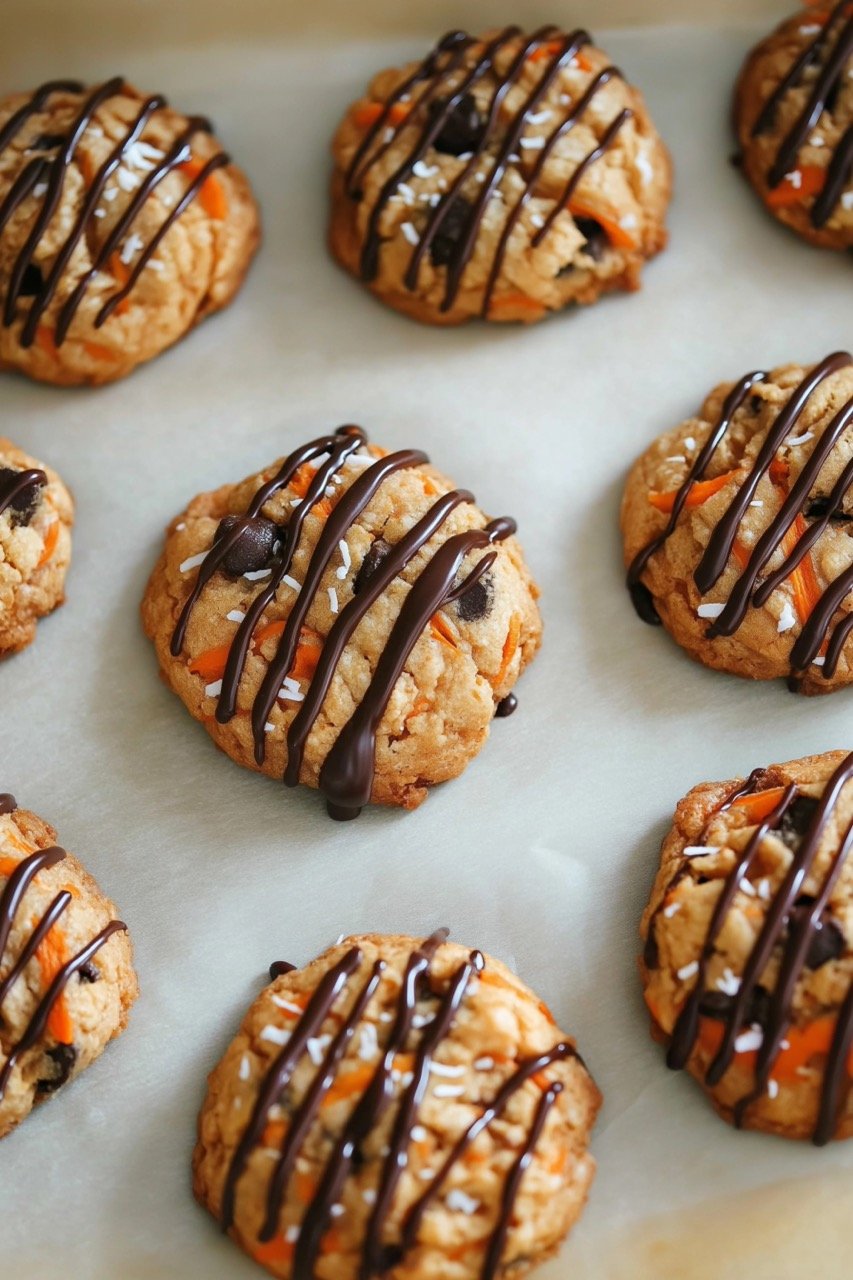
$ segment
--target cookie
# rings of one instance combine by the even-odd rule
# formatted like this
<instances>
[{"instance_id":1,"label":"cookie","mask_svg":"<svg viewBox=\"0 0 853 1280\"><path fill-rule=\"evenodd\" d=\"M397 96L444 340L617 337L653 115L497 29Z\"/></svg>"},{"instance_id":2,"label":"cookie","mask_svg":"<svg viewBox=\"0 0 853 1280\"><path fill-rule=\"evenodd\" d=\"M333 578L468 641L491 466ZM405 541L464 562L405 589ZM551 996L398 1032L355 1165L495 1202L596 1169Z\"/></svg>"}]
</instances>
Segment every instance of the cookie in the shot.
<instances>
[{"instance_id":1,"label":"cookie","mask_svg":"<svg viewBox=\"0 0 853 1280\"><path fill-rule=\"evenodd\" d=\"M423 61L380 73L346 115L335 136L330 243L334 257L385 303L417 319L434 324L457 324L477 316L492 321L535 321L572 303L592 303L607 291L638 289L643 263L666 246L665 216L671 190L671 162L640 95L583 30L567 34L550 25L527 35L515 26L478 38L456 30L445 36Z\"/></svg>"},{"instance_id":2,"label":"cookie","mask_svg":"<svg viewBox=\"0 0 853 1280\"><path fill-rule=\"evenodd\" d=\"M450 1276L483 1280L522 1276L555 1251L582 1210L595 1167L587 1143L600 1102L599 1093L570 1040L562 1036L545 1005L501 963L447 941L444 929L423 942L407 937L360 936L342 940L303 970L273 965L272 982L253 1003L236 1038L210 1076L193 1163L195 1195L242 1247L276 1277L325 1276L339 1280L382 1274L392 1280Z\"/></svg>"},{"instance_id":3,"label":"cookie","mask_svg":"<svg viewBox=\"0 0 853 1280\"><path fill-rule=\"evenodd\" d=\"M58 474L26 454L6 439L0 438L0 657L25 648L35 639L37 621L64 602L64 585L71 554L71 531L74 515L72 498Z\"/></svg>"},{"instance_id":4,"label":"cookie","mask_svg":"<svg viewBox=\"0 0 853 1280\"><path fill-rule=\"evenodd\" d=\"M641 973L654 1036L666 1043L668 1066L686 1069L699 1081L719 1113L737 1126L817 1142L853 1136L853 861L853 754L837 751L755 770L747 779L697 785L678 805L673 826L663 843L660 868L641 927L645 945Z\"/></svg>"},{"instance_id":5,"label":"cookie","mask_svg":"<svg viewBox=\"0 0 853 1280\"><path fill-rule=\"evenodd\" d=\"M113 918L116 909L73 855L55 845L56 831L33 813L18 808L11 794L0 795L0 1138L6 1135L38 1104L46 1100L98 1058L108 1043L123 1031L138 989L125 924Z\"/></svg>"},{"instance_id":6,"label":"cookie","mask_svg":"<svg viewBox=\"0 0 853 1280\"><path fill-rule=\"evenodd\" d=\"M467 490L455 489L418 450L387 451L370 445L361 428L348 426L305 444L260 474L196 497L171 527L142 604L143 623L155 646L166 681L232 760L286 781L320 788L334 817L355 817L367 801L415 808L426 796L428 786L457 776L482 747L494 715L511 711L510 690L538 647L542 629L533 586L509 518L488 520Z\"/></svg>"},{"instance_id":7,"label":"cookie","mask_svg":"<svg viewBox=\"0 0 853 1280\"><path fill-rule=\"evenodd\" d=\"M735 94L735 124L744 172L766 207L777 219L814 244L834 250L853 249L853 17L848 0L842 0L831 8L815 11L802 11L785 21L750 53L740 75Z\"/></svg>"},{"instance_id":8,"label":"cookie","mask_svg":"<svg viewBox=\"0 0 853 1280\"><path fill-rule=\"evenodd\" d=\"M853 357L841 351L808 368L795 365L749 373L737 383L717 386L696 416L659 438L632 466L623 500L622 523L629 589L638 612L647 623L662 623L690 656L710 667L755 679L788 678L791 689L808 694L829 692L853 681L853 601L848 597L853 587L853 464L849 456L848 432L853 420Z\"/></svg>"},{"instance_id":9,"label":"cookie","mask_svg":"<svg viewBox=\"0 0 853 1280\"><path fill-rule=\"evenodd\" d=\"M144 96L118 76L92 89L74 81L51 81L30 94L13 94L0 101L0 369L15 369L41 381L64 385L105 383L124 376L183 337L201 318L227 305L241 284L259 239L258 210L245 176L229 160L205 119L174 112L160 95Z\"/></svg>"}]
</instances>

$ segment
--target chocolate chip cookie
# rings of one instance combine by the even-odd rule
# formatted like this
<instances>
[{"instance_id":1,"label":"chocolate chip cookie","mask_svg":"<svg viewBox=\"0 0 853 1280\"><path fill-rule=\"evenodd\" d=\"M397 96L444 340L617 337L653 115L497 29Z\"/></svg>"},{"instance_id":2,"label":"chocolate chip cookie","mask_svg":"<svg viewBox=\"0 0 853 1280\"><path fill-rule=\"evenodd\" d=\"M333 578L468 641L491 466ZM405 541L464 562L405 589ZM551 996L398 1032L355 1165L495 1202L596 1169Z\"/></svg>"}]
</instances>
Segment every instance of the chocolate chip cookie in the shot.
<instances>
[{"instance_id":1,"label":"chocolate chip cookie","mask_svg":"<svg viewBox=\"0 0 853 1280\"><path fill-rule=\"evenodd\" d=\"M450 1276L486 1280L524 1275L556 1250L582 1209L595 1167L587 1146L601 1097L569 1038L562 1036L545 1005L498 961L446 941L446 930L422 942L406 937L361 936L343 939L302 971L274 965L272 982L253 1003L234 1042L210 1077L193 1163L195 1195L246 1252L278 1278L320 1275L346 1280L375 1275L411 1280Z\"/></svg>"},{"instance_id":2,"label":"chocolate chip cookie","mask_svg":"<svg viewBox=\"0 0 853 1280\"><path fill-rule=\"evenodd\" d=\"M671 188L671 162L640 95L583 30L565 33L550 25L528 35L515 26L478 38L453 30L422 61L378 74L365 95L350 107L335 136L330 243L335 257L382 301L422 321L453 325L477 316L494 321L535 321L571 303L592 303L605 291L639 288L642 265L666 245L665 215Z\"/></svg>"}]
</instances>

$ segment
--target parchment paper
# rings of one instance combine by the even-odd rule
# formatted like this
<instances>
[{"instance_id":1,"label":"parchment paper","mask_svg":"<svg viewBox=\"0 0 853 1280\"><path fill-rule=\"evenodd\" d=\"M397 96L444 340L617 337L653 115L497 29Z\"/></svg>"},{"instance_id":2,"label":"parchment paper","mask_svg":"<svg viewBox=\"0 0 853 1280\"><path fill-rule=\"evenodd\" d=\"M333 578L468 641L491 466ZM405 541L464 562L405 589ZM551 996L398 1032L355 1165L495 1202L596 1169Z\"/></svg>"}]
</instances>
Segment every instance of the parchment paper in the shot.
<instances>
[{"instance_id":1,"label":"parchment paper","mask_svg":"<svg viewBox=\"0 0 853 1280\"><path fill-rule=\"evenodd\" d=\"M593 1144L600 1170L584 1220L541 1280L782 1280L848 1277L853 1143L820 1150L728 1130L687 1078L670 1074L649 1036L635 972L637 924L673 804L694 782L850 742L852 694L798 701L780 686L751 685L694 667L666 637L636 620L623 589L616 511L627 464L652 436L693 412L715 382L792 358L810 362L850 342L850 263L806 246L768 220L729 161L729 90L745 49L787 7L766 1L708 4L369 3L296 5L4 0L0 84L5 91L67 73L97 79L118 70L188 110L205 110L255 182L265 213L266 246L237 303L163 358L110 389L62 392L3 377L1 430L60 469L78 497L78 526L66 608L41 626L36 646L0 667L1 785L53 823L117 902L133 931L143 992L126 1034L93 1068L0 1145L0 1252L3 1277L45 1280L219 1280L260 1274L191 1202L188 1166L204 1081L275 958L304 962L344 930L429 931L438 924L514 964L577 1038L607 1098ZM138 626L137 606L166 522L196 491L244 476L319 430L355 419L388 447L421 446L492 513L513 512L544 596L545 649L519 687L520 705L461 780L436 791L415 815L373 811L346 827L328 822L315 792L290 793L231 764L158 680L154 657ZM671 249L647 270L643 291L531 327L433 331L381 308L335 267L325 252L327 143L340 114L374 69L414 55L449 23L485 26L505 18L675 23L601 32L601 41L644 90L677 162Z\"/></svg>"}]
</instances>

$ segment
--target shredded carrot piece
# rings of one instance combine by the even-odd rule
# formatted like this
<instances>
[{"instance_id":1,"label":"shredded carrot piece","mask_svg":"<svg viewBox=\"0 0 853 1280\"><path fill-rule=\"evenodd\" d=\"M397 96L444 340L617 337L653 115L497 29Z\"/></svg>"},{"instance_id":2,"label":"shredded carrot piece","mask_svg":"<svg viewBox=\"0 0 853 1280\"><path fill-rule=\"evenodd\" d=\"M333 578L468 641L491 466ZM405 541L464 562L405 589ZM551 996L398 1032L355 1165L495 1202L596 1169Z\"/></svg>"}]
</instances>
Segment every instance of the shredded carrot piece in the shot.
<instances>
[{"instance_id":1,"label":"shredded carrot piece","mask_svg":"<svg viewBox=\"0 0 853 1280\"><path fill-rule=\"evenodd\" d=\"M510 620L508 632L503 647L501 667L491 682L494 686L500 685L504 680L508 672L509 668L519 646L521 627L521 620L519 615L513 614Z\"/></svg>"},{"instance_id":2,"label":"shredded carrot piece","mask_svg":"<svg viewBox=\"0 0 853 1280\"><path fill-rule=\"evenodd\" d=\"M300 498L304 498L307 492L309 486L316 473L316 468L312 467L309 463L303 463L294 474L289 484L289 488Z\"/></svg>"},{"instance_id":3,"label":"shredded carrot piece","mask_svg":"<svg viewBox=\"0 0 853 1280\"><path fill-rule=\"evenodd\" d=\"M58 542L60 523L58 519L53 521L46 531L42 553L38 562L38 567L41 567L50 560L55 551Z\"/></svg>"},{"instance_id":4,"label":"shredded carrot piece","mask_svg":"<svg viewBox=\"0 0 853 1280\"><path fill-rule=\"evenodd\" d=\"M573 217L589 218L594 220L600 224L606 233L613 247L629 250L634 250L639 246L634 234L620 224L618 220L580 199L573 197L569 203L568 208Z\"/></svg>"},{"instance_id":5,"label":"shredded carrot piece","mask_svg":"<svg viewBox=\"0 0 853 1280\"><path fill-rule=\"evenodd\" d=\"M786 175L780 184L768 192L765 198L768 206L775 209L793 206L812 196L818 196L825 184L827 171L819 166L803 165L793 171L797 177L792 180L792 175Z\"/></svg>"},{"instance_id":6,"label":"shredded carrot piece","mask_svg":"<svg viewBox=\"0 0 853 1280\"><path fill-rule=\"evenodd\" d=\"M15 848L19 849L23 852L28 854L34 851L34 847L24 841L13 831L6 831L3 836L4 842L12 844Z\"/></svg>"},{"instance_id":7,"label":"shredded carrot piece","mask_svg":"<svg viewBox=\"0 0 853 1280\"><path fill-rule=\"evenodd\" d=\"M823 1015L801 1027L792 1026L784 1033L788 1048L781 1049L772 1067L771 1078L778 1081L796 1081L799 1068L807 1065L815 1058L825 1057L830 1052L837 1023L836 1015ZM724 1031L723 1023L703 1017L700 1021L699 1042L708 1053L715 1053L722 1042ZM752 1066L758 1055L753 1051L735 1054L734 1061L741 1066ZM853 1050L851 1050L847 1065L848 1075L853 1071Z\"/></svg>"},{"instance_id":8,"label":"shredded carrot piece","mask_svg":"<svg viewBox=\"0 0 853 1280\"><path fill-rule=\"evenodd\" d=\"M464 1158L464 1162L469 1165L477 1165L486 1163L489 1159L489 1155L485 1152L479 1151L472 1147L466 1151Z\"/></svg>"},{"instance_id":9,"label":"shredded carrot piece","mask_svg":"<svg viewBox=\"0 0 853 1280\"><path fill-rule=\"evenodd\" d=\"M333 508L333 502L327 497L325 497L311 507L310 514L324 521L331 515Z\"/></svg>"},{"instance_id":10,"label":"shredded carrot piece","mask_svg":"<svg viewBox=\"0 0 853 1280\"><path fill-rule=\"evenodd\" d=\"M189 661L188 668L191 673L201 676L206 682L213 682L223 677L230 649L229 645L223 644L205 651Z\"/></svg>"},{"instance_id":11,"label":"shredded carrot piece","mask_svg":"<svg viewBox=\"0 0 853 1280\"><path fill-rule=\"evenodd\" d=\"M357 105L352 112L352 118L357 127L367 130L373 126L378 121L385 111L385 103L370 102ZM390 108L386 117L386 122L392 125L397 125L407 118L411 109L410 104L395 102Z\"/></svg>"},{"instance_id":12,"label":"shredded carrot piece","mask_svg":"<svg viewBox=\"0 0 853 1280\"><path fill-rule=\"evenodd\" d=\"M431 706L430 700L422 695L416 698L412 709L405 718L407 722L416 716L429 710Z\"/></svg>"},{"instance_id":13,"label":"shredded carrot piece","mask_svg":"<svg viewBox=\"0 0 853 1280\"><path fill-rule=\"evenodd\" d=\"M286 1134L288 1126L284 1121L272 1121L267 1123L263 1131L261 1141L261 1146L272 1148L279 1148Z\"/></svg>"},{"instance_id":14,"label":"shredded carrot piece","mask_svg":"<svg viewBox=\"0 0 853 1280\"><path fill-rule=\"evenodd\" d=\"M557 41L550 41L540 45L529 54L527 60L531 62L536 62L558 55L563 45ZM586 72L592 69L591 62L579 51L574 56L571 64Z\"/></svg>"},{"instance_id":15,"label":"shredded carrot piece","mask_svg":"<svg viewBox=\"0 0 853 1280\"><path fill-rule=\"evenodd\" d=\"M742 570L747 568L751 555L750 550L736 537L732 547L732 552L733 556Z\"/></svg>"},{"instance_id":16,"label":"shredded carrot piece","mask_svg":"<svg viewBox=\"0 0 853 1280\"><path fill-rule=\"evenodd\" d=\"M457 649L457 645L455 633L446 619L440 613L436 613L431 620L431 630L434 638L445 644L453 650Z\"/></svg>"},{"instance_id":17,"label":"shredded carrot piece","mask_svg":"<svg viewBox=\"0 0 853 1280\"><path fill-rule=\"evenodd\" d=\"M326 1107L331 1106L354 1095L363 1093L368 1087L373 1076L373 1069L370 1065L366 1064L341 1074L324 1098L321 1106Z\"/></svg>"},{"instance_id":18,"label":"shredded carrot piece","mask_svg":"<svg viewBox=\"0 0 853 1280\"><path fill-rule=\"evenodd\" d=\"M769 477L774 484L782 486L787 486L790 476L790 466L787 460L783 458L775 457L772 462L769 469Z\"/></svg>"},{"instance_id":19,"label":"shredded carrot piece","mask_svg":"<svg viewBox=\"0 0 853 1280\"><path fill-rule=\"evenodd\" d=\"M516 309L527 310L533 314L540 315L544 313L546 309L541 303L520 292L507 292L498 294L492 298L489 304L490 311Z\"/></svg>"},{"instance_id":20,"label":"shredded carrot piece","mask_svg":"<svg viewBox=\"0 0 853 1280\"><path fill-rule=\"evenodd\" d=\"M332 1227L326 1231L321 1240L320 1245L320 1251L324 1254L331 1254L343 1252L343 1240L336 1228Z\"/></svg>"},{"instance_id":21,"label":"shredded carrot piece","mask_svg":"<svg viewBox=\"0 0 853 1280\"><path fill-rule=\"evenodd\" d=\"M425 496L434 496L438 492L431 479L427 476L423 476L422 480Z\"/></svg>"},{"instance_id":22,"label":"shredded carrot piece","mask_svg":"<svg viewBox=\"0 0 853 1280\"><path fill-rule=\"evenodd\" d=\"M515 991L516 989L514 985L492 970L487 968L479 975L479 979L482 984L494 986L508 990ZM494 1054L489 1056L495 1057Z\"/></svg>"},{"instance_id":23,"label":"shredded carrot piece","mask_svg":"<svg viewBox=\"0 0 853 1280\"><path fill-rule=\"evenodd\" d=\"M756 824L762 821L775 809L785 792L785 787L777 787L754 793L741 796L732 802L731 808L744 812L752 823Z\"/></svg>"},{"instance_id":24,"label":"shredded carrot piece","mask_svg":"<svg viewBox=\"0 0 853 1280\"><path fill-rule=\"evenodd\" d=\"M410 1053L398 1053L394 1055L393 1065L394 1069L402 1074L410 1072L413 1070L415 1062L414 1054Z\"/></svg>"},{"instance_id":25,"label":"shredded carrot piece","mask_svg":"<svg viewBox=\"0 0 853 1280\"><path fill-rule=\"evenodd\" d=\"M315 1177L302 1171L297 1171L295 1177L295 1187L297 1196L303 1204L309 1203L313 1198L316 1193L317 1187L317 1181Z\"/></svg>"},{"instance_id":26,"label":"shredded carrot piece","mask_svg":"<svg viewBox=\"0 0 853 1280\"><path fill-rule=\"evenodd\" d=\"M822 595L815 572L811 553L808 553L789 576L797 615L801 624L804 625ZM791 553L808 527L802 514L798 514L794 523L785 535L782 544L783 555L787 556Z\"/></svg>"},{"instance_id":27,"label":"shredded carrot piece","mask_svg":"<svg viewBox=\"0 0 853 1280\"><path fill-rule=\"evenodd\" d=\"M562 1149L554 1157L548 1165L548 1172L553 1175L561 1175L564 1171L566 1167L568 1157L568 1153L566 1149Z\"/></svg>"},{"instance_id":28,"label":"shredded carrot piece","mask_svg":"<svg viewBox=\"0 0 853 1280\"><path fill-rule=\"evenodd\" d=\"M543 1070L536 1073L530 1077L531 1081L534 1083L544 1092L549 1088L552 1083L547 1074L547 1071Z\"/></svg>"},{"instance_id":29,"label":"shredded carrot piece","mask_svg":"<svg viewBox=\"0 0 853 1280\"><path fill-rule=\"evenodd\" d=\"M222 221L228 216L228 202L226 194L222 185L215 174L211 173L204 181L198 193L198 197L202 207L211 218ZM187 174L191 181L198 176L207 163L199 160L190 160L180 166L181 170Z\"/></svg>"},{"instance_id":30,"label":"shredded carrot piece","mask_svg":"<svg viewBox=\"0 0 853 1280\"><path fill-rule=\"evenodd\" d=\"M121 289L127 285L131 276L130 268L123 262L118 252L113 252L108 261L108 268ZM114 308L115 314L123 314L128 308L130 299L126 297Z\"/></svg>"},{"instance_id":31,"label":"shredded carrot piece","mask_svg":"<svg viewBox=\"0 0 853 1280\"><path fill-rule=\"evenodd\" d=\"M322 638L315 632L311 631L307 628L302 628L292 668L289 674L293 679L310 681L313 677L322 651L323 643Z\"/></svg>"},{"instance_id":32,"label":"shredded carrot piece","mask_svg":"<svg viewBox=\"0 0 853 1280\"><path fill-rule=\"evenodd\" d=\"M538 1006L539 1010L552 1025L556 1025L556 1021L553 1016L549 1008L543 1000L538 1000Z\"/></svg>"},{"instance_id":33,"label":"shredded carrot piece","mask_svg":"<svg viewBox=\"0 0 853 1280\"><path fill-rule=\"evenodd\" d=\"M267 1242L256 1242L251 1245L250 1252L255 1261L265 1266L288 1263L292 1261L295 1250L295 1243L287 1241L280 1235Z\"/></svg>"},{"instance_id":34,"label":"shredded carrot piece","mask_svg":"<svg viewBox=\"0 0 853 1280\"><path fill-rule=\"evenodd\" d=\"M14 872L19 865L19 861L8 857L0 857L0 875L8 879Z\"/></svg>"},{"instance_id":35,"label":"shredded carrot piece","mask_svg":"<svg viewBox=\"0 0 853 1280\"><path fill-rule=\"evenodd\" d=\"M737 475L738 471L731 471L707 480L697 481L692 483L682 508L686 510L694 509L707 501L727 485L732 478ZM648 502L658 510L666 514L671 513L673 509L678 490L673 490L665 492L649 491Z\"/></svg>"},{"instance_id":36,"label":"shredded carrot piece","mask_svg":"<svg viewBox=\"0 0 853 1280\"><path fill-rule=\"evenodd\" d=\"M283 633L286 624L284 619L267 624L258 631L253 638L253 647L256 652L259 652L263 644L269 639L276 639Z\"/></svg>"},{"instance_id":37,"label":"shredded carrot piece","mask_svg":"<svg viewBox=\"0 0 853 1280\"><path fill-rule=\"evenodd\" d=\"M85 351L92 359L99 360L114 360L117 358L115 353L105 346L91 341L85 340L82 345Z\"/></svg>"},{"instance_id":38,"label":"shredded carrot piece","mask_svg":"<svg viewBox=\"0 0 853 1280\"><path fill-rule=\"evenodd\" d=\"M54 924L40 944L36 952L41 971L43 984L47 989L67 961L68 957L65 935L58 925ZM47 1028L50 1034L61 1044L71 1044L73 1040L73 1026L63 993L54 1004L48 1017Z\"/></svg>"},{"instance_id":39,"label":"shredded carrot piece","mask_svg":"<svg viewBox=\"0 0 853 1280\"><path fill-rule=\"evenodd\" d=\"M36 340L39 346L43 351L54 359L58 358L58 350L56 346L54 331L46 326L38 326L36 333Z\"/></svg>"}]
</instances>

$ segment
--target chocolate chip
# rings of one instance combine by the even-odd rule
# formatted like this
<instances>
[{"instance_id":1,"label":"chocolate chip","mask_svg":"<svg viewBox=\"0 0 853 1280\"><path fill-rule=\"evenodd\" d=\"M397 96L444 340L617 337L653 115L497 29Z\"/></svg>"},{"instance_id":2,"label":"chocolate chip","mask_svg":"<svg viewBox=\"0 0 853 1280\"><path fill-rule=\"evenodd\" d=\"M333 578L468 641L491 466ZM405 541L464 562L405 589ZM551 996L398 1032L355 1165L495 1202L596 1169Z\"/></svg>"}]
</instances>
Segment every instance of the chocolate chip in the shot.
<instances>
[{"instance_id":1,"label":"chocolate chip","mask_svg":"<svg viewBox=\"0 0 853 1280\"><path fill-rule=\"evenodd\" d=\"M91 984L95 983L100 980L101 975L99 969L91 961L87 961L82 965L78 971L79 981Z\"/></svg>"},{"instance_id":2,"label":"chocolate chip","mask_svg":"<svg viewBox=\"0 0 853 1280\"><path fill-rule=\"evenodd\" d=\"M221 567L228 576L239 577L250 572L255 572L266 567L273 554L273 548L278 536L278 529L275 523L263 517L227 516L220 521L214 541L218 541L238 524L242 526L242 531L222 562Z\"/></svg>"},{"instance_id":3,"label":"chocolate chip","mask_svg":"<svg viewBox=\"0 0 853 1280\"><path fill-rule=\"evenodd\" d=\"M582 251L596 261L600 261L604 255L609 243L604 229L596 220L589 218L575 218L575 224L577 228L585 238L586 243Z\"/></svg>"},{"instance_id":4,"label":"chocolate chip","mask_svg":"<svg viewBox=\"0 0 853 1280\"><path fill-rule=\"evenodd\" d=\"M840 957L845 951L846 943L844 934L826 909L817 924L811 938L805 961L806 967L814 971L827 963ZM791 912L790 923L791 928L801 927L805 916L809 914L814 904L814 897L803 894L798 897Z\"/></svg>"},{"instance_id":5,"label":"chocolate chip","mask_svg":"<svg viewBox=\"0 0 853 1280\"><path fill-rule=\"evenodd\" d=\"M823 497L810 500L804 514L806 518L814 520L823 519L829 510L829 503L827 497ZM849 522L853 517L842 510L835 510L830 517L830 521L840 523Z\"/></svg>"},{"instance_id":6,"label":"chocolate chip","mask_svg":"<svg viewBox=\"0 0 853 1280\"><path fill-rule=\"evenodd\" d=\"M353 593L356 595L367 586L369 582L393 548L383 538L377 538L372 544L362 562L353 584Z\"/></svg>"},{"instance_id":7,"label":"chocolate chip","mask_svg":"<svg viewBox=\"0 0 853 1280\"><path fill-rule=\"evenodd\" d=\"M485 131L485 122L478 109L476 101L472 94L466 93L447 114L433 143L434 148L441 153L457 156L476 151L479 147ZM430 104L429 111L431 124L439 115L444 115L448 102L448 98L436 98Z\"/></svg>"},{"instance_id":8,"label":"chocolate chip","mask_svg":"<svg viewBox=\"0 0 853 1280\"><path fill-rule=\"evenodd\" d=\"M62 135L41 134L33 142L29 144L29 150L34 151L47 151L56 149L64 145L66 141L66 137Z\"/></svg>"},{"instance_id":9,"label":"chocolate chip","mask_svg":"<svg viewBox=\"0 0 853 1280\"><path fill-rule=\"evenodd\" d=\"M656 936L656 916L653 916L650 922L649 928L644 948L643 956L644 964L648 970L655 970L659 968L660 959L658 946Z\"/></svg>"},{"instance_id":10,"label":"chocolate chip","mask_svg":"<svg viewBox=\"0 0 853 1280\"><path fill-rule=\"evenodd\" d=\"M51 1060L56 1067L56 1071L49 1077L38 1080L36 1087L39 1093L46 1094L53 1093L66 1083L77 1060L77 1051L73 1045L59 1044L47 1050L45 1056Z\"/></svg>"},{"instance_id":11,"label":"chocolate chip","mask_svg":"<svg viewBox=\"0 0 853 1280\"><path fill-rule=\"evenodd\" d=\"M453 257L457 246L464 236L472 209L471 204L463 197L457 196L449 208L439 229L430 244L430 258L435 267L447 265Z\"/></svg>"},{"instance_id":12,"label":"chocolate chip","mask_svg":"<svg viewBox=\"0 0 853 1280\"><path fill-rule=\"evenodd\" d=\"M708 1017L719 1020L728 1020L737 998L718 990L708 990L702 994L699 1007L700 1013ZM770 1006L770 993L760 985L754 988L749 999L743 1025L748 1026L755 1024L765 1027L768 1021Z\"/></svg>"},{"instance_id":13,"label":"chocolate chip","mask_svg":"<svg viewBox=\"0 0 853 1280\"><path fill-rule=\"evenodd\" d=\"M783 842L792 850L796 850L808 828L814 814L818 806L818 801L805 795L798 795L785 812L778 829L777 833Z\"/></svg>"},{"instance_id":14,"label":"chocolate chip","mask_svg":"<svg viewBox=\"0 0 853 1280\"><path fill-rule=\"evenodd\" d=\"M41 291L44 283L42 274L39 268L33 263L28 263L24 271L18 292L20 297L33 297L38 295Z\"/></svg>"},{"instance_id":15,"label":"chocolate chip","mask_svg":"<svg viewBox=\"0 0 853 1280\"><path fill-rule=\"evenodd\" d=\"M749 397L749 407L751 412L756 416L760 411L764 402L760 396L754 394Z\"/></svg>"},{"instance_id":16,"label":"chocolate chip","mask_svg":"<svg viewBox=\"0 0 853 1280\"><path fill-rule=\"evenodd\" d=\"M475 622L487 616L491 611L493 605L494 591L494 582L491 573L486 573L471 586L456 602L456 611L461 621L468 622Z\"/></svg>"},{"instance_id":17,"label":"chocolate chip","mask_svg":"<svg viewBox=\"0 0 853 1280\"><path fill-rule=\"evenodd\" d=\"M723 1019L728 1016L733 1004L733 998L718 990L710 990L703 993L701 998L699 1008L701 1014L716 1019Z\"/></svg>"},{"instance_id":18,"label":"chocolate chip","mask_svg":"<svg viewBox=\"0 0 853 1280\"><path fill-rule=\"evenodd\" d=\"M27 484L12 500L8 505L8 509L13 513L16 518L15 523L24 525L28 524L33 515L41 497L44 484ZM19 472L13 468L0 467L0 492L14 483Z\"/></svg>"}]
</instances>

